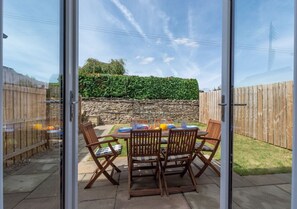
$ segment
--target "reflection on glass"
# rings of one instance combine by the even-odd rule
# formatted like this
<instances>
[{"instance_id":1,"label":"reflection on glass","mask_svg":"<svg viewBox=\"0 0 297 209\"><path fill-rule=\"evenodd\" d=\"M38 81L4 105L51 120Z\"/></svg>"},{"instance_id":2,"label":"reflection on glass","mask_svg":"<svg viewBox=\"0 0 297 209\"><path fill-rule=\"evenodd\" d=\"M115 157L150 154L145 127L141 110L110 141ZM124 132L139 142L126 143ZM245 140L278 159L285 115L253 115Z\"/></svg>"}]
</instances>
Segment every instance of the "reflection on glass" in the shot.
<instances>
[{"instance_id":1,"label":"reflection on glass","mask_svg":"<svg viewBox=\"0 0 297 209\"><path fill-rule=\"evenodd\" d=\"M234 86L233 90L234 104L240 104L233 107L233 207L248 208L290 208L291 190L292 137L293 83L293 37L294 21L293 0L287 1L251 0L253 1L235 0L234 30L235 34L234 63Z\"/></svg>"},{"instance_id":2,"label":"reflection on glass","mask_svg":"<svg viewBox=\"0 0 297 209\"><path fill-rule=\"evenodd\" d=\"M3 79L4 83L3 98L3 117L4 124L3 128L4 184L4 208L59 208L61 203L60 168L63 134L63 116L60 74L59 59L60 42L59 37L60 1L56 0L48 2L42 1L26 1L6 0L4 4L4 31L7 36L4 40L4 56Z\"/></svg>"}]
</instances>

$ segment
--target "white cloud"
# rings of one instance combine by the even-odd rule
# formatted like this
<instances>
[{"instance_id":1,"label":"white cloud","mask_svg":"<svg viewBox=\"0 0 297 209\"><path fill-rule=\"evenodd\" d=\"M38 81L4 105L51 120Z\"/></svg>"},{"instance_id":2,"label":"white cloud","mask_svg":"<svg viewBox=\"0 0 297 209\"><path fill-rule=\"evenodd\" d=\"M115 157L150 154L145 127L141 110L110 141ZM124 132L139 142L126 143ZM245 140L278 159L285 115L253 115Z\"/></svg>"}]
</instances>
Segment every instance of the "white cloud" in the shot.
<instances>
[{"instance_id":1,"label":"white cloud","mask_svg":"<svg viewBox=\"0 0 297 209\"><path fill-rule=\"evenodd\" d=\"M162 43L161 38L159 38L156 40L156 44L159 45Z\"/></svg>"},{"instance_id":2,"label":"white cloud","mask_svg":"<svg viewBox=\"0 0 297 209\"><path fill-rule=\"evenodd\" d=\"M193 37L194 32L193 25L193 12L191 8L189 8L188 13L188 32L190 37Z\"/></svg>"},{"instance_id":3,"label":"white cloud","mask_svg":"<svg viewBox=\"0 0 297 209\"><path fill-rule=\"evenodd\" d=\"M143 65L146 65L151 63L156 59L153 57L144 57L138 56L135 58L141 61L139 63Z\"/></svg>"},{"instance_id":4,"label":"white cloud","mask_svg":"<svg viewBox=\"0 0 297 209\"><path fill-rule=\"evenodd\" d=\"M178 39L174 39L174 43L176 43L178 45L182 45L187 46L193 48L195 48L199 46L197 42L187 38L176 38Z\"/></svg>"},{"instance_id":5,"label":"white cloud","mask_svg":"<svg viewBox=\"0 0 297 209\"><path fill-rule=\"evenodd\" d=\"M135 19L133 15L128 9L128 8L121 3L120 2L119 0L111 0L115 5L123 14L125 17L141 36L145 39L147 39L147 38L146 34L145 34L140 26Z\"/></svg>"},{"instance_id":6,"label":"white cloud","mask_svg":"<svg viewBox=\"0 0 297 209\"><path fill-rule=\"evenodd\" d=\"M161 19L162 17L164 22L163 26L163 30L166 35L172 44L174 43L174 37L172 33L169 29L169 24L168 24L170 19L169 17L162 13L160 15Z\"/></svg>"},{"instance_id":7,"label":"white cloud","mask_svg":"<svg viewBox=\"0 0 297 209\"><path fill-rule=\"evenodd\" d=\"M173 68L170 68L170 70L173 74L175 77L179 77L179 73L177 72L178 71Z\"/></svg>"},{"instance_id":8,"label":"white cloud","mask_svg":"<svg viewBox=\"0 0 297 209\"><path fill-rule=\"evenodd\" d=\"M167 64L171 64L169 63L171 62L176 59L173 57L169 57L166 53L163 58L163 62Z\"/></svg>"}]
</instances>

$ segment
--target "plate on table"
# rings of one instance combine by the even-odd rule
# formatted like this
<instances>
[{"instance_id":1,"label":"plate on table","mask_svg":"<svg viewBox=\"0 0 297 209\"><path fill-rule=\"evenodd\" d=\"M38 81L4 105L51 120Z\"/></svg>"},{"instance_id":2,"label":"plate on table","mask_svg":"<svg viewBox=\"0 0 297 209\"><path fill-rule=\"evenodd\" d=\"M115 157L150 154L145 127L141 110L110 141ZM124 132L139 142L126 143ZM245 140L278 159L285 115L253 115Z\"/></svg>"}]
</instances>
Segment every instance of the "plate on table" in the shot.
<instances>
[{"instance_id":1,"label":"plate on table","mask_svg":"<svg viewBox=\"0 0 297 209\"><path fill-rule=\"evenodd\" d=\"M168 124L167 127L169 129L175 128L177 127L173 124Z\"/></svg>"},{"instance_id":2,"label":"plate on table","mask_svg":"<svg viewBox=\"0 0 297 209\"><path fill-rule=\"evenodd\" d=\"M136 129L143 130L143 129L147 129L150 127L146 124L137 124L136 127Z\"/></svg>"},{"instance_id":3,"label":"plate on table","mask_svg":"<svg viewBox=\"0 0 297 209\"><path fill-rule=\"evenodd\" d=\"M120 133L124 133L131 132L129 131L133 128L129 127L121 127L123 128L119 128L118 131Z\"/></svg>"},{"instance_id":4,"label":"plate on table","mask_svg":"<svg viewBox=\"0 0 297 209\"><path fill-rule=\"evenodd\" d=\"M187 129L193 129L198 128L199 130L198 126L194 125L187 125L187 127L186 125Z\"/></svg>"}]
</instances>

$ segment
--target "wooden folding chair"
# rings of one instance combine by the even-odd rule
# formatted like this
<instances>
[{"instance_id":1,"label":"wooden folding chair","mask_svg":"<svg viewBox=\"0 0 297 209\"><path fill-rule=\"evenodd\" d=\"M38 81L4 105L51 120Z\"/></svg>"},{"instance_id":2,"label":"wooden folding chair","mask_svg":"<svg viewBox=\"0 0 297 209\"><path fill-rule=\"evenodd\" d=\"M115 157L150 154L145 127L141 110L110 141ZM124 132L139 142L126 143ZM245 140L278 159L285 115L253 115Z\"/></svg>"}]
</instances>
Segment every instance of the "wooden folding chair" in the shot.
<instances>
[{"instance_id":1,"label":"wooden folding chair","mask_svg":"<svg viewBox=\"0 0 297 209\"><path fill-rule=\"evenodd\" d=\"M132 130L130 134L130 138L127 143L128 145L128 166L129 172L128 181L129 197L134 196L154 195L158 194L163 195L162 186L160 167L160 154L161 134L161 130ZM132 189L133 184L132 183L134 177L146 177L149 176L154 176L155 179L158 178L158 188L150 188ZM155 170L152 174L147 173L147 174L139 173L146 170ZM137 174L133 171L138 171L138 174Z\"/></svg>"},{"instance_id":2,"label":"wooden folding chair","mask_svg":"<svg viewBox=\"0 0 297 209\"><path fill-rule=\"evenodd\" d=\"M86 147L87 147L93 159L97 166L91 178L88 183L85 187L85 189L90 188L97 178L102 174L114 185L120 184L112 177L115 169L117 172L121 172L121 170L113 164L113 161L121 154L122 146L117 139L109 135L101 136L96 136L94 129L91 122L88 122L84 124L80 124L80 129L83 134L86 143ZM110 140L99 141L97 140L101 139L106 137L110 137L114 138ZM109 166L112 166L112 170L110 174L106 171ZM110 144L115 142L115 145Z\"/></svg>"},{"instance_id":3,"label":"wooden folding chair","mask_svg":"<svg viewBox=\"0 0 297 209\"><path fill-rule=\"evenodd\" d=\"M162 151L163 157L163 161L161 165L162 167L162 175L166 192L166 194L173 193L193 191L197 191L196 188L196 181L191 167L192 157L197 136L198 128L193 129L173 129L169 130L169 135L167 144L167 148ZM168 187L166 179L166 175L180 174L181 177L183 177L187 171L189 175L193 186L169 187Z\"/></svg>"},{"instance_id":4,"label":"wooden folding chair","mask_svg":"<svg viewBox=\"0 0 297 209\"><path fill-rule=\"evenodd\" d=\"M203 167L201 168L197 165L194 162L194 165L200 169L198 173L194 176L196 177L200 177L206 169L208 166L212 168L215 173L219 176L220 176L220 171L213 165L212 160L216 153L219 147L221 139L221 122L219 121L210 119L208 123L207 130L206 128L207 135L198 137L202 140L201 142L197 142L195 146L195 154L193 160L197 157L204 163ZM207 155L204 154L206 151Z\"/></svg>"}]
</instances>

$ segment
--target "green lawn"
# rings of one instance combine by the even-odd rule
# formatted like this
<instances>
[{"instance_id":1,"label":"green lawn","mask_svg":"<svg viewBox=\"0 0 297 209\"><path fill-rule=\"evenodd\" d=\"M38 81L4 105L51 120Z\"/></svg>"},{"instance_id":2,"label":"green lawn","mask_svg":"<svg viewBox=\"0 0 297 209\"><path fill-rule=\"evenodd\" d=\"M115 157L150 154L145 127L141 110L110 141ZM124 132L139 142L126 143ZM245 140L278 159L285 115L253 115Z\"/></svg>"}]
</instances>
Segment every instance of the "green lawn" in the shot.
<instances>
[{"instance_id":1,"label":"green lawn","mask_svg":"<svg viewBox=\"0 0 297 209\"><path fill-rule=\"evenodd\" d=\"M292 151L285 149L263 142L247 137L240 135L236 134L234 140L234 171L240 175L257 175L278 173L282 173L291 172L292 160ZM120 140L120 142L123 146L122 156L126 156L126 144L124 140ZM206 125L198 123L192 123L198 126L201 130L206 130ZM123 124L119 125L115 125L109 133L113 133L116 128L120 127L127 126L127 124ZM220 148L215 157L215 159L220 160Z\"/></svg>"}]
</instances>

